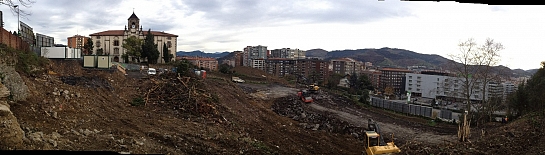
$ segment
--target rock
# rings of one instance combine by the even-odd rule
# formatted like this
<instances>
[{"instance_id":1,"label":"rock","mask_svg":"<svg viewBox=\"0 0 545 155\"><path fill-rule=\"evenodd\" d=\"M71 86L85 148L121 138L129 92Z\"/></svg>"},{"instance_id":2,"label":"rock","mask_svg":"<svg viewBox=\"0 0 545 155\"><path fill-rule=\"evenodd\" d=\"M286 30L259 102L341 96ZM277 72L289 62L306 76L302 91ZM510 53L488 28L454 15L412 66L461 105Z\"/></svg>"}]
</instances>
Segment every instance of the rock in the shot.
<instances>
[{"instance_id":1,"label":"rock","mask_svg":"<svg viewBox=\"0 0 545 155\"><path fill-rule=\"evenodd\" d=\"M75 97L79 97L77 98L81 97L80 93L76 93L75 96Z\"/></svg>"},{"instance_id":2,"label":"rock","mask_svg":"<svg viewBox=\"0 0 545 155\"><path fill-rule=\"evenodd\" d=\"M87 136L92 134L95 132L93 132L88 129L87 129L82 132L85 136Z\"/></svg>"},{"instance_id":3,"label":"rock","mask_svg":"<svg viewBox=\"0 0 545 155\"><path fill-rule=\"evenodd\" d=\"M59 94L56 92L52 92L52 95L57 96Z\"/></svg>"},{"instance_id":4,"label":"rock","mask_svg":"<svg viewBox=\"0 0 545 155\"><path fill-rule=\"evenodd\" d=\"M312 130L314 130L314 131L319 129L320 125L321 124L316 124Z\"/></svg>"},{"instance_id":5,"label":"rock","mask_svg":"<svg viewBox=\"0 0 545 155\"><path fill-rule=\"evenodd\" d=\"M65 95L69 95L69 91L68 90L64 90L62 94Z\"/></svg>"},{"instance_id":6,"label":"rock","mask_svg":"<svg viewBox=\"0 0 545 155\"><path fill-rule=\"evenodd\" d=\"M7 89L11 92L12 98L15 101L25 101L28 95L29 95L29 91L28 87L23 80L20 75L16 72L14 67L8 66L1 63L0 64L0 72L2 72L3 77L2 82Z\"/></svg>"},{"instance_id":7,"label":"rock","mask_svg":"<svg viewBox=\"0 0 545 155\"><path fill-rule=\"evenodd\" d=\"M301 118L306 118L306 113L301 113Z\"/></svg>"},{"instance_id":8,"label":"rock","mask_svg":"<svg viewBox=\"0 0 545 155\"><path fill-rule=\"evenodd\" d=\"M131 152L119 152L119 154L131 154Z\"/></svg>"},{"instance_id":9,"label":"rock","mask_svg":"<svg viewBox=\"0 0 545 155\"><path fill-rule=\"evenodd\" d=\"M61 137L63 137L59 134L60 133L54 132L51 134L51 138L55 140L56 140Z\"/></svg>"},{"instance_id":10,"label":"rock","mask_svg":"<svg viewBox=\"0 0 545 155\"><path fill-rule=\"evenodd\" d=\"M54 90L54 92L57 92L58 90L59 89L55 87Z\"/></svg>"},{"instance_id":11,"label":"rock","mask_svg":"<svg viewBox=\"0 0 545 155\"><path fill-rule=\"evenodd\" d=\"M52 114L53 118L58 119L58 115L57 112L53 112Z\"/></svg>"},{"instance_id":12,"label":"rock","mask_svg":"<svg viewBox=\"0 0 545 155\"><path fill-rule=\"evenodd\" d=\"M144 143L139 141L135 141L137 140L133 141L136 142L134 143L141 146L145 144Z\"/></svg>"},{"instance_id":13,"label":"rock","mask_svg":"<svg viewBox=\"0 0 545 155\"><path fill-rule=\"evenodd\" d=\"M57 98L54 99L55 102L59 102L60 100Z\"/></svg>"},{"instance_id":14,"label":"rock","mask_svg":"<svg viewBox=\"0 0 545 155\"><path fill-rule=\"evenodd\" d=\"M70 100L70 99L69 95L65 95L64 97L66 100Z\"/></svg>"},{"instance_id":15,"label":"rock","mask_svg":"<svg viewBox=\"0 0 545 155\"><path fill-rule=\"evenodd\" d=\"M56 141L52 139L48 139L48 142L52 144L54 146L52 147L57 147L57 142Z\"/></svg>"},{"instance_id":16,"label":"rock","mask_svg":"<svg viewBox=\"0 0 545 155\"><path fill-rule=\"evenodd\" d=\"M94 129L94 133L99 133L100 131L96 129Z\"/></svg>"},{"instance_id":17,"label":"rock","mask_svg":"<svg viewBox=\"0 0 545 155\"><path fill-rule=\"evenodd\" d=\"M8 88L6 87L1 83L0 84L0 99L3 98L8 97L10 94L10 92Z\"/></svg>"},{"instance_id":18,"label":"rock","mask_svg":"<svg viewBox=\"0 0 545 155\"><path fill-rule=\"evenodd\" d=\"M73 129L71 129L72 133L75 133L73 134L80 136L78 135L82 135L80 133Z\"/></svg>"},{"instance_id":19,"label":"rock","mask_svg":"<svg viewBox=\"0 0 545 155\"><path fill-rule=\"evenodd\" d=\"M358 138L360 136L356 133L352 133L351 135L355 137L353 138Z\"/></svg>"},{"instance_id":20,"label":"rock","mask_svg":"<svg viewBox=\"0 0 545 155\"><path fill-rule=\"evenodd\" d=\"M12 148L16 148L20 146L23 142L24 133L12 112L10 111L9 106L5 101L1 100L0 101L0 147Z\"/></svg>"},{"instance_id":21,"label":"rock","mask_svg":"<svg viewBox=\"0 0 545 155\"><path fill-rule=\"evenodd\" d=\"M29 139L32 141L37 142L42 142L43 134L42 132L34 132L36 133L32 133L29 135Z\"/></svg>"},{"instance_id":22,"label":"rock","mask_svg":"<svg viewBox=\"0 0 545 155\"><path fill-rule=\"evenodd\" d=\"M119 145L121 148L126 149L127 149L127 145Z\"/></svg>"},{"instance_id":23,"label":"rock","mask_svg":"<svg viewBox=\"0 0 545 155\"><path fill-rule=\"evenodd\" d=\"M70 94L70 97L73 98L74 98L75 95L74 94Z\"/></svg>"}]
</instances>

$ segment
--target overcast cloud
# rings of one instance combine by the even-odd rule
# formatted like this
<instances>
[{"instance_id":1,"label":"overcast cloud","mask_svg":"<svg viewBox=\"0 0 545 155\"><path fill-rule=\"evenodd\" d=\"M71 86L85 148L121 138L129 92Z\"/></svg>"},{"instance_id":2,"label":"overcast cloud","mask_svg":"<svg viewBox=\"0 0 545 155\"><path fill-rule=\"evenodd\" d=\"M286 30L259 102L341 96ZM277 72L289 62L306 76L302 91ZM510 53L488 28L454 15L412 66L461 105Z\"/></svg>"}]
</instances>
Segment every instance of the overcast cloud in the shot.
<instances>
[{"instance_id":1,"label":"overcast cloud","mask_svg":"<svg viewBox=\"0 0 545 155\"><path fill-rule=\"evenodd\" d=\"M543 17L545 6L493 6L474 4L463 4L452 2L369 1L337 0L167 0L102 0L84 1L62 0L39 0L29 8L20 8L33 14L20 20L32 27L35 33L39 33L54 37L56 43L66 44L66 38L78 34L87 36L90 34L108 30L123 30L127 24L127 20L134 10L144 30L164 31L178 36L178 51L202 50L206 52L217 52L241 50L247 46L265 45L270 49L285 48L295 48L306 50L317 48L332 50L375 48L387 47L404 49L427 54L437 54L445 57L449 54L455 54L458 50L456 45L461 41L472 37L481 44L488 36L505 45L506 49L501 51L502 60L501 64L513 68L531 69L539 67L540 62L545 60L545 54L541 54L541 45L545 40L545 23ZM17 30L17 15L11 13L7 6L0 6L7 31Z\"/></svg>"}]
</instances>

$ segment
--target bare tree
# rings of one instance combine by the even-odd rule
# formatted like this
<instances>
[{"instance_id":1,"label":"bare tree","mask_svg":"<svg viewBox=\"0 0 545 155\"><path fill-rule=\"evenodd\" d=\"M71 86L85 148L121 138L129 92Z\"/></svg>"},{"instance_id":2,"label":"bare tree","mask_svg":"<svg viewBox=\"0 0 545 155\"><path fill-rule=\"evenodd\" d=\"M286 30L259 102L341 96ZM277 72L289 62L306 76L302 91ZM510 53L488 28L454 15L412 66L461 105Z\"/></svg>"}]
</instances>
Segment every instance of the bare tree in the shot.
<instances>
[{"instance_id":1,"label":"bare tree","mask_svg":"<svg viewBox=\"0 0 545 155\"><path fill-rule=\"evenodd\" d=\"M478 115L477 120L481 120L486 115L491 116L497 106L493 106L498 101L488 102L487 93L488 84L493 81L498 82L498 74L493 72L494 68L499 62L499 51L504 48L501 43L497 43L492 39L488 38L484 44L479 47L473 39L469 39L459 44L460 53L452 55L449 55L454 61L450 68L457 74L458 79L462 81L461 92L466 104L466 110L468 110L470 115L468 117L469 120L473 119L473 109L475 109L477 113L483 113ZM481 100L480 105L476 106L472 106L472 98L474 99ZM469 130L469 126L464 119L464 123L460 129ZM461 135L461 140L466 139L468 135ZM470 131L460 131L460 133L466 133Z\"/></svg>"},{"instance_id":2,"label":"bare tree","mask_svg":"<svg viewBox=\"0 0 545 155\"><path fill-rule=\"evenodd\" d=\"M0 4L8 6L13 14L15 14L19 13L19 16L24 17L31 15L31 13L21 9L20 7L25 7L27 8L32 7L30 6L36 2L32 0L1 0L0 3Z\"/></svg>"}]
</instances>

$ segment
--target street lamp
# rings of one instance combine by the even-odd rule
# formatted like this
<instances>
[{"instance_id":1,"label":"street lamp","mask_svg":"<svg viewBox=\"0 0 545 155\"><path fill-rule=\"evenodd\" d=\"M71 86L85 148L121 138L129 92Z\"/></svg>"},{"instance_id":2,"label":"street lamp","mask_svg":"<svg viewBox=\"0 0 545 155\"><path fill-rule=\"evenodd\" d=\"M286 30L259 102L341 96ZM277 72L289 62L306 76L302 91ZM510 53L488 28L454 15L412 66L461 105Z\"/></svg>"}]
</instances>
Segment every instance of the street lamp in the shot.
<instances>
[{"instance_id":1,"label":"street lamp","mask_svg":"<svg viewBox=\"0 0 545 155\"><path fill-rule=\"evenodd\" d=\"M18 28L17 35L20 36L20 27L19 14L19 10L18 5L14 5L14 8L17 8L18 20L18 24L17 22Z\"/></svg>"}]
</instances>

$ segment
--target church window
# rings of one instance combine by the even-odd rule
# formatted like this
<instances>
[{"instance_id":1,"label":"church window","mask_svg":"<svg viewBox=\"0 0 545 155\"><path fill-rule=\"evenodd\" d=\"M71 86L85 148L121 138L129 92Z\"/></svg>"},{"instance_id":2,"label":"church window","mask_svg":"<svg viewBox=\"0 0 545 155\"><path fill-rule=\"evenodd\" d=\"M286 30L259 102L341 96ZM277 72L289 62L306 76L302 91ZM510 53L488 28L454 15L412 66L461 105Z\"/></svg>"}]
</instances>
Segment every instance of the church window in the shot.
<instances>
[{"instance_id":1,"label":"church window","mask_svg":"<svg viewBox=\"0 0 545 155\"><path fill-rule=\"evenodd\" d=\"M114 46L119 46L119 40L114 40Z\"/></svg>"},{"instance_id":2,"label":"church window","mask_svg":"<svg viewBox=\"0 0 545 155\"><path fill-rule=\"evenodd\" d=\"M98 39L100 39L100 36L95 37Z\"/></svg>"},{"instance_id":3,"label":"church window","mask_svg":"<svg viewBox=\"0 0 545 155\"><path fill-rule=\"evenodd\" d=\"M100 47L101 46L101 42L99 41L97 41L96 44L97 47Z\"/></svg>"},{"instance_id":4,"label":"church window","mask_svg":"<svg viewBox=\"0 0 545 155\"><path fill-rule=\"evenodd\" d=\"M119 53L119 48L114 48L114 54L118 55Z\"/></svg>"},{"instance_id":5,"label":"church window","mask_svg":"<svg viewBox=\"0 0 545 155\"><path fill-rule=\"evenodd\" d=\"M167 43L167 47L170 48L172 47L171 42L169 40Z\"/></svg>"}]
</instances>

